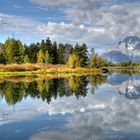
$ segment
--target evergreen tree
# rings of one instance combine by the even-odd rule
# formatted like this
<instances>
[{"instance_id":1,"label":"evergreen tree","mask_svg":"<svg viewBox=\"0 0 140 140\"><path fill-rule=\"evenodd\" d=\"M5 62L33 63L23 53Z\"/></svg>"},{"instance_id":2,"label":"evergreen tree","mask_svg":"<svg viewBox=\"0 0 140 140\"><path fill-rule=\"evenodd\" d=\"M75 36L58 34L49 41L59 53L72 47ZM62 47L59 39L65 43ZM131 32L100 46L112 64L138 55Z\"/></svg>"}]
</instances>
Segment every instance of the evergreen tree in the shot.
<instances>
[{"instance_id":1,"label":"evergreen tree","mask_svg":"<svg viewBox=\"0 0 140 140\"><path fill-rule=\"evenodd\" d=\"M46 51L46 45L44 40L41 41L40 49L43 50L44 54Z\"/></svg>"},{"instance_id":2,"label":"evergreen tree","mask_svg":"<svg viewBox=\"0 0 140 140\"><path fill-rule=\"evenodd\" d=\"M73 52L74 52L79 55L80 60L79 58L80 64L80 66L83 67L87 65L88 64L88 60L87 51L88 53L87 48L85 44L80 45L78 44L77 43L73 50Z\"/></svg>"},{"instance_id":3,"label":"evergreen tree","mask_svg":"<svg viewBox=\"0 0 140 140\"><path fill-rule=\"evenodd\" d=\"M46 41L42 40L40 48L43 52L45 55L46 51L48 51L50 55L50 49L52 45L51 40L48 38L47 37Z\"/></svg>"},{"instance_id":4,"label":"evergreen tree","mask_svg":"<svg viewBox=\"0 0 140 140\"><path fill-rule=\"evenodd\" d=\"M24 49L22 44L21 41L17 40L16 42L14 39L14 45L12 47L12 55L11 53L12 57L11 63L12 61L12 63L16 63L20 64L23 63L24 53Z\"/></svg>"},{"instance_id":5,"label":"evergreen tree","mask_svg":"<svg viewBox=\"0 0 140 140\"><path fill-rule=\"evenodd\" d=\"M50 56L52 60L52 64L58 64L58 55L57 48L57 44L58 43L54 42L51 47L50 50Z\"/></svg>"},{"instance_id":6,"label":"evergreen tree","mask_svg":"<svg viewBox=\"0 0 140 140\"><path fill-rule=\"evenodd\" d=\"M58 63L61 64L65 64L65 46L64 45L60 43L58 46Z\"/></svg>"},{"instance_id":7,"label":"evergreen tree","mask_svg":"<svg viewBox=\"0 0 140 140\"><path fill-rule=\"evenodd\" d=\"M79 58L80 56L80 66L83 67L87 65L88 63L88 58L87 54L88 50L87 52L87 48L86 44L82 44L80 48L79 56L80 54Z\"/></svg>"},{"instance_id":8,"label":"evergreen tree","mask_svg":"<svg viewBox=\"0 0 140 140\"><path fill-rule=\"evenodd\" d=\"M27 49L26 47L26 51L25 51L29 58L31 64L32 63L37 63L37 55L39 51L39 46L35 44L31 44Z\"/></svg>"},{"instance_id":9,"label":"evergreen tree","mask_svg":"<svg viewBox=\"0 0 140 140\"><path fill-rule=\"evenodd\" d=\"M6 62L3 52L0 52L0 64L5 64Z\"/></svg>"}]
</instances>

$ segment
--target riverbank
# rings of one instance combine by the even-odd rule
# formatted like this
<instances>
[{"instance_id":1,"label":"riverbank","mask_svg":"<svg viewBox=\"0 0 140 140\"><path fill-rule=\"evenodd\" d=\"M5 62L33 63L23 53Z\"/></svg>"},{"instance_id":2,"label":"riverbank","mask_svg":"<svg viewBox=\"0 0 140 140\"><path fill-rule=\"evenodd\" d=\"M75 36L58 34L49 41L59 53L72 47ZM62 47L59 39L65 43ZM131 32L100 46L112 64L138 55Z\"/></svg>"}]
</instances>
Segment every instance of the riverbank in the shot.
<instances>
[{"instance_id":1,"label":"riverbank","mask_svg":"<svg viewBox=\"0 0 140 140\"><path fill-rule=\"evenodd\" d=\"M95 74L99 74L103 73L103 70L102 69L90 68L71 68L66 65L45 65L29 64L11 64L9 65L0 65L0 77L13 76L34 76L38 75L42 76L47 74L62 75L62 74L65 75L71 74L72 76L72 74L76 75Z\"/></svg>"},{"instance_id":2,"label":"riverbank","mask_svg":"<svg viewBox=\"0 0 140 140\"><path fill-rule=\"evenodd\" d=\"M109 72L116 72L129 71L134 71L140 73L140 66L128 66L124 67L120 66L113 66L111 67L106 67L106 70L107 68Z\"/></svg>"},{"instance_id":3,"label":"riverbank","mask_svg":"<svg viewBox=\"0 0 140 140\"><path fill-rule=\"evenodd\" d=\"M5 65L0 65L0 77L19 76L32 76L45 77L45 75L49 75L49 73L52 77L52 75L56 76L56 74L59 78L59 76L64 77L68 75L75 75L79 76L86 75L92 75L101 74L105 72L105 73L107 72L111 73L116 72L121 72L126 73L130 71L135 73L140 73L140 68L139 66L127 67L116 66L112 66L101 68L80 68L82 67L74 68L70 68L69 66L65 65L49 65L41 64L43 65L33 64L9 64Z\"/></svg>"}]
</instances>

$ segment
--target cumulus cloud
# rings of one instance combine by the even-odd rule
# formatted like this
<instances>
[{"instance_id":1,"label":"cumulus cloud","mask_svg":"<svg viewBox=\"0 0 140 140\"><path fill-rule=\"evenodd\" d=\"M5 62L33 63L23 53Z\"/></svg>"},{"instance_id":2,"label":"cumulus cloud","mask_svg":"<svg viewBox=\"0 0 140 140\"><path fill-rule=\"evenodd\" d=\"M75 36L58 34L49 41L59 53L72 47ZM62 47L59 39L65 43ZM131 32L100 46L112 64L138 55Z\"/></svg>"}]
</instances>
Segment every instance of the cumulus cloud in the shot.
<instances>
[{"instance_id":1,"label":"cumulus cloud","mask_svg":"<svg viewBox=\"0 0 140 140\"><path fill-rule=\"evenodd\" d=\"M45 132L43 133L43 132L32 136L29 140L59 140L57 139L62 140L72 140L72 136L68 134L64 134L63 132L50 132L46 134Z\"/></svg>"},{"instance_id":2,"label":"cumulus cloud","mask_svg":"<svg viewBox=\"0 0 140 140\"><path fill-rule=\"evenodd\" d=\"M83 35L84 35L86 30L85 29L84 27L80 26L76 27L72 24L65 24L64 22L58 23L48 22L48 24L42 24L38 26L38 29L46 35L51 35L49 36L53 35L57 37L64 38L76 39L76 40L80 38L81 40L82 36Z\"/></svg>"},{"instance_id":3,"label":"cumulus cloud","mask_svg":"<svg viewBox=\"0 0 140 140\"><path fill-rule=\"evenodd\" d=\"M106 2L105 4L106 1L99 1L100 3L96 5L95 2L91 3L88 1L86 1L84 2L88 4L85 4L81 2L78 7L79 8L75 7L70 9L68 9L68 13L74 23L79 24L84 23L82 24L87 24L91 27L96 27L100 26L106 29L106 32L104 32L112 38L116 38L115 39L119 37L119 39L123 37L123 36L132 35L136 35L140 36L140 35L138 32L138 30L140 26L140 22L138 13L140 12L139 9L140 5L128 5L130 4L124 5L120 5L114 4L110 6L105 6Z\"/></svg>"},{"instance_id":4,"label":"cumulus cloud","mask_svg":"<svg viewBox=\"0 0 140 140\"><path fill-rule=\"evenodd\" d=\"M37 27L39 23L32 20L28 18L24 18L19 16L14 16L6 14L0 13L0 32L7 35L8 36L12 36L13 34L14 33L16 37L20 37L23 36L28 40L30 40L34 38L42 37L42 35L39 31L38 33Z\"/></svg>"},{"instance_id":5,"label":"cumulus cloud","mask_svg":"<svg viewBox=\"0 0 140 140\"><path fill-rule=\"evenodd\" d=\"M127 100L123 101L123 102L116 98L112 98L110 101L109 105L107 106L106 107L103 114L102 113L97 111L95 112L88 112L84 114L78 113L74 115L73 119L69 122L68 127L72 128L74 133L76 133L74 137L74 139L83 139L81 140L87 139L89 140L94 138L95 139L122 139L127 138L127 135L123 135L123 133L133 133L137 134L139 133L136 128L138 127L140 116L139 118L139 114L138 103L131 102L125 101Z\"/></svg>"},{"instance_id":6,"label":"cumulus cloud","mask_svg":"<svg viewBox=\"0 0 140 140\"><path fill-rule=\"evenodd\" d=\"M67 23L64 24L64 26L68 26L73 24L73 27L71 27L67 30L66 31L69 37L70 35L77 38L88 42L89 43L96 41L94 40L100 40L97 42L104 42L108 42L108 45L115 40L119 41L121 39L129 35L133 35L140 36L139 32L140 24L140 19L139 15L140 9L140 3L137 1L132 2L134 3L130 3L130 1L119 2L114 0L113 1L109 0L69 0L57 0L53 1L47 0L30 0L31 2L39 5L44 7L53 6L61 6L62 11L67 15L67 18L69 18L71 22L66 25ZM61 25L57 25L57 26L52 25L56 30L57 32L53 34L57 36L58 30L58 26L62 29ZM84 25L86 29L79 29L79 25ZM63 38L67 36L65 32ZM99 43L99 47L100 46L102 45ZM82 33L84 32L85 36ZM92 29L94 30L90 30L90 28ZM75 29L75 31L72 30ZM60 33L61 35L61 30Z\"/></svg>"},{"instance_id":7,"label":"cumulus cloud","mask_svg":"<svg viewBox=\"0 0 140 140\"><path fill-rule=\"evenodd\" d=\"M41 24L37 26L37 29L41 31L40 32L44 33L44 35L47 35L57 40L57 39L59 40L63 40L63 41L65 40L75 42L73 41L82 43L86 42L87 43L92 43L94 39L94 42L98 37L102 35L102 38L105 34L103 33L105 33L104 28L95 28L87 27L83 25L79 25L75 26L75 25L71 23L67 23L67 24L63 22L59 23L48 22L48 24Z\"/></svg>"},{"instance_id":8,"label":"cumulus cloud","mask_svg":"<svg viewBox=\"0 0 140 140\"><path fill-rule=\"evenodd\" d=\"M20 35L26 36L26 38L30 38L39 39L44 38L50 36L51 39L61 42L75 43L79 42L80 43L86 43L90 47L105 49L116 45L118 41L122 40L124 38L129 35L133 35L140 36L139 30L140 26L140 15L139 17L140 9L140 2L136 1L132 3L128 0L119 3L118 1L114 0L113 1L109 0L30 0L31 3L36 4L36 9L41 10L48 13L50 9L54 9L58 10L57 17L58 15L59 22L55 19L54 21L52 20L54 17L49 17L47 22L40 22L32 20L28 18L16 16L8 15L0 13L0 20L1 32L4 33L15 32L15 34ZM60 18L62 13L65 18ZM55 16L56 19L56 14ZM48 17L43 17L46 18Z\"/></svg>"},{"instance_id":9,"label":"cumulus cloud","mask_svg":"<svg viewBox=\"0 0 140 140\"><path fill-rule=\"evenodd\" d=\"M29 140L38 140L36 139L43 140L47 139L51 140L62 139L68 138L68 140L88 140L95 139L93 140L106 139L127 139L128 135L125 134L132 134L134 139L136 138L134 137L138 138L137 136L139 133L138 129L140 124L139 122L140 118L139 113L140 113L139 108L139 101L135 101L135 102L127 100L120 100L120 98L115 97L110 98L109 103L106 103L108 102L101 100L106 104L105 108L97 110L93 110L87 111L83 113L77 112L73 113L73 115L71 119L70 117L68 123L62 128L67 131L64 132L60 130L47 132L41 132L32 136Z\"/></svg>"},{"instance_id":10,"label":"cumulus cloud","mask_svg":"<svg viewBox=\"0 0 140 140\"><path fill-rule=\"evenodd\" d=\"M32 99L28 98L27 98L25 103L25 100L22 100L22 103L18 105L12 106L10 106L4 103L1 103L0 110L1 110L0 115L0 126L4 124L8 124L13 122L17 122L32 118L38 115L40 111L36 109L38 106L38 102L40 101L37 101L33 100L35 101L31 103L33 104L28 106L27 104L29 103L29 105L31 100Z\"/></svg>"},{"instance_id":11,"label":"cumulus cloud","mask_svg":"<svg viewBox=\"0 0 140 140\"><path fill-rule=\"evenodd\" d=\"M7 34L11 37L14 32L17 37L21 35L25 37L23 38L28 38L29 40L47 37L49 36L51 39L66 42L78 42L82 43L87 42L85 43L92 42L93 35L94 37L94 39L98 37L98 33L103 35L104 33L104 29L102 28L93 28L89 27L89 28L81 24L76 26L72 23L66 23L62 22L58 23L52 22L45 23L37 22L28 18L24 18L22 17L9 15L0 13L0 23L1 29L0 27L0 32ZM91 36L92 34L92 38Z\"/></svg>"}]
</instances>

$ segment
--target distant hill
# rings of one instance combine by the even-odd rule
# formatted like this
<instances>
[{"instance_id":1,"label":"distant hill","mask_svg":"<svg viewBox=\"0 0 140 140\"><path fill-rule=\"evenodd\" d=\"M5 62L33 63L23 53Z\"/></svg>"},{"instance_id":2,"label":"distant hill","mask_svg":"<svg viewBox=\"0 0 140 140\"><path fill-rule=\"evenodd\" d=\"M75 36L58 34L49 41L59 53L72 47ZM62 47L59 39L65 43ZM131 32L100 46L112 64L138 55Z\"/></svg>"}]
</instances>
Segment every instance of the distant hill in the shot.
<instances>
[{"instance_id":1,"label":"distant hill","mask_svg":"<svg viewBox=\"0 0 140 140\"><path fill-rule=\"evenodd\" d=\"M134 36L129 36L127 37L123 40L118 43L117 47L115 47L110 50L106 53L103 54L103 57L112 62L113 62L117 63L115 62L129 61L140 62L140 39L138 37Z\"/></svg>"}]
</instances>

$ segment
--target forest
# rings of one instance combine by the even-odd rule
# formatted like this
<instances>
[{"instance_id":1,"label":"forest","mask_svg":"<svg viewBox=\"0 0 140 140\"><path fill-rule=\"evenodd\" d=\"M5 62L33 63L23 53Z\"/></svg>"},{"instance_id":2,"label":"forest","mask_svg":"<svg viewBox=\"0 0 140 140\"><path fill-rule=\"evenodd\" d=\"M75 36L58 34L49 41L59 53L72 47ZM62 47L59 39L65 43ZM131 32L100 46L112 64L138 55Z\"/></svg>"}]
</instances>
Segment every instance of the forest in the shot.
<instances>
[{"instance_id":1,"label":"forest","mask_svg":"<svg viewBox=\"0 0 140 140\"><path fill-rule=\"evenodd\" d=\"M86 45L87 44L78 44L78 43L74 45L70 44L65 44L61 43L57 44L57 42L53 42L48 38L45 40L40 41L42 42L32 43L29 45L24 44L19 40L14 39L12 38L8 38L4 43L0 45L0 64L28 64L26 63L38 64L43 65L41 64L46 64L59 65L57 64L64 65L68 65L72 68L79 67L86 67L97 68L105 66L109 65L108 64L108 62L103 58L97 55L99 54L95 53L94 48L91 48L90 51Z\"/></svg>"}]
</instances>

